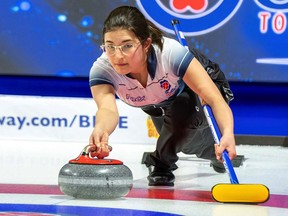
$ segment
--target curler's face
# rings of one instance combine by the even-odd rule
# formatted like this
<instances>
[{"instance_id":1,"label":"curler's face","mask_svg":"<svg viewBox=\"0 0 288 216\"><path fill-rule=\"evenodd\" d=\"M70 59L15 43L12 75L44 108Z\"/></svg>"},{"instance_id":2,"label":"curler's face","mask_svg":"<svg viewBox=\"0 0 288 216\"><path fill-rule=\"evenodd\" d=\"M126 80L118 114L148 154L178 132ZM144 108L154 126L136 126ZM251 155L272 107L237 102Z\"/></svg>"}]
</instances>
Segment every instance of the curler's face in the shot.
<instances>
[{"instance_id":1,"label":"curler's face","mask_svg":"<svg viewBox=\"0 0 288 216\"><path fill-rule=\"evenodd\" d=\"M145 42L139 40L133 32L125 29L119 29L105 33L104 38L104 43L101 47L106 54L112 66L116 71L118 73L124 75L130 73L136 73L138 68L145 64L146 64L147 54L148 49Z\"/></svg>"}]
</instances>

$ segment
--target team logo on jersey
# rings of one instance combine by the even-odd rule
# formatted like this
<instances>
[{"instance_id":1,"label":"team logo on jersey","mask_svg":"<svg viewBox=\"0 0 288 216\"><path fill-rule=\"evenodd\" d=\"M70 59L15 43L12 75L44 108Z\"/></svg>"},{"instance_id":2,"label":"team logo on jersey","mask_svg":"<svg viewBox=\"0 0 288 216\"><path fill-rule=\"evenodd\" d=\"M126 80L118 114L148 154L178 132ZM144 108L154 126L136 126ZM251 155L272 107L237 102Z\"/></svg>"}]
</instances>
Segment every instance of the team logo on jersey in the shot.
<instances>
[{"instance_id":1,"label":"team logo on jersey","mask_svg":"<svg viewBox=\"0 0 288 216\"><path fill-rule=\"evenodd\" d=\"M257 5L261 8L267 11L276 12L280 12L278 11L284 12L288 12L288 0L254 0Z\"/></svg>"},{"instance_id":2,"label":"team logo on jersey","mask_svg":"<svg viewBox=\"0 0 288 216\"><path fill-rule=\"evenodd\" d=\"M166 80L162 80L161 82L160 80L160 85L163 90L164 88L166 95L168 93L171 87L171 84Z\"/></svg>"},{"instance_id":3,"label":"team logo on jersey","mask_svg":"<svg viewBox=\"0 0 288 216\"><path fill-rule=\"evenodd\" d=\"M146 17L155 23L162 30L172 34L175 33L170 22L174 19L178 19L181 25L181 28L184 34L188 36L192 36L204 34L215 30L219 28L229 21L234 15L237 12L243 1L244 0L235 0L231 1L217 0L213 1L205 0L137 0L137 3L140 9Z\"/></svg>"}]
</instances>

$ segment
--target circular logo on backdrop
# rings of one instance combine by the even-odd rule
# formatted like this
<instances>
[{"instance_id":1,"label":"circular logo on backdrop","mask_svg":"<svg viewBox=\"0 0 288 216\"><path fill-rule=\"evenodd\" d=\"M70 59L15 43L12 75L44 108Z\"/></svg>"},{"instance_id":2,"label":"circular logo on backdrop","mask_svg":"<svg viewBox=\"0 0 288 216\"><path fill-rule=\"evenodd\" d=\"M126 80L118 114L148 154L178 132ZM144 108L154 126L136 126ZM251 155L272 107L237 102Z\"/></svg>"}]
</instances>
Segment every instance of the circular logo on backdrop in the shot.
<instances>
[{"instance_id":1,"label":"circular logo on backdrop","mask_svg":"<svg viewBox=\"0 0 288 216\"><path fill-rule=\"evenodd\" d=\"M282 12L288 12L288 0L254 0L257 5L261 8L268 11L277 12L281 11Z\"/></svg>"},{"instance_id":2,"label":"circular logo on backdrop","mask_svg":"<svg viewBox=\"0 0 288 216\"><path fill-rule=\"evenodd\" d=\"M202 0L153 0L155 1L147 0L137 0L137 4L139 8L145 16L149 19L161 29L169 33L175 33L170 22L174 19L178 19L181 25L181 29L185 35L190 36L205 34L212 31L216 30L222 26L231 19L238 10L244 0L227 1L221 0L216 1Z\"/></svg>"}]
</instances>

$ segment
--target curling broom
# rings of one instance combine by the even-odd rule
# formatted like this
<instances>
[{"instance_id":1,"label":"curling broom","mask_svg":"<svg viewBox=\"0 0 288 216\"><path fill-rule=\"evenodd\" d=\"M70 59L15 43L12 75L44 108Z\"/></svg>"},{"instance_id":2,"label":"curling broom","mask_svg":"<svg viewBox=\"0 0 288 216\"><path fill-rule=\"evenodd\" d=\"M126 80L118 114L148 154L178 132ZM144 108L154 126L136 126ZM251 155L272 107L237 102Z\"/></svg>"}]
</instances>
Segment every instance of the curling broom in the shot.
<instances>
[{"instance_id":1,"label":"curling broom","mask_svg":"<svg viewBox=\"0 0 288 216\"><path fill-rule=\"evenodd\" d=\"M212 196L215 201L226 203L263 203L269 200L269 188L262 184L239 184L239 182L228 154L227 150L224 150L222 156L224 165L226 170L229 175L230 181L231 184L227 184L223 183L214 185L211 190ZM214 140L216 144L220 144L221 134L218 126L213 114L211 107L207 104L199 97L207 120L210 128L213 135ZM180 28L180 24L178 20L172 20L172 25L179 42L186 48L189 50L186 40L183 33Z\"/></svg>"}]
</instances>

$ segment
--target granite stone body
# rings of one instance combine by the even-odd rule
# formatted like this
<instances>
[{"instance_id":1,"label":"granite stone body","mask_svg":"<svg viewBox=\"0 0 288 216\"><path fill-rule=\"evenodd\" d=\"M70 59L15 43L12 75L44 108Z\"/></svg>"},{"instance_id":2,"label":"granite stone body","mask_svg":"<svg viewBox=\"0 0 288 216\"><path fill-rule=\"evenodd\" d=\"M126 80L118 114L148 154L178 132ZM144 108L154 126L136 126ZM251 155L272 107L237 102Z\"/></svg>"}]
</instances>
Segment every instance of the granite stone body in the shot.
<instances>
[{"instance_id":1,"label":"granite stone body","mask_svg":"<svg viewBox=\"0 0 288 216\"><path fill-rule=\"evenodd\" d=\"M69 163L64 165L59 172L58 179L58 183L61 191L65 194L76 198L85 199L113 199L122 197L128 194L132 188L133 184L133 176L131 171L126 165L122 164L112 164L107 165L103 164L77 164Z\"/></svg>"}]
</instances>

